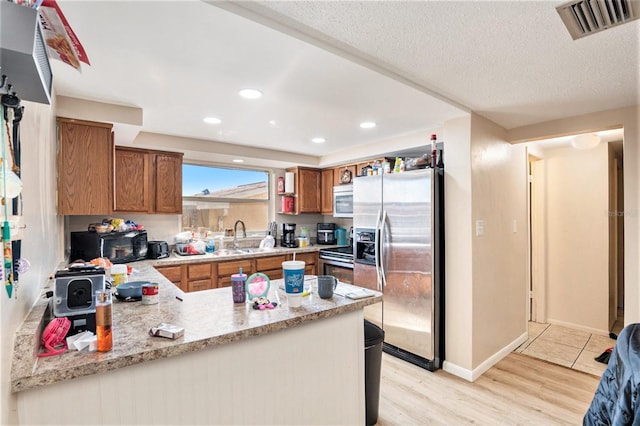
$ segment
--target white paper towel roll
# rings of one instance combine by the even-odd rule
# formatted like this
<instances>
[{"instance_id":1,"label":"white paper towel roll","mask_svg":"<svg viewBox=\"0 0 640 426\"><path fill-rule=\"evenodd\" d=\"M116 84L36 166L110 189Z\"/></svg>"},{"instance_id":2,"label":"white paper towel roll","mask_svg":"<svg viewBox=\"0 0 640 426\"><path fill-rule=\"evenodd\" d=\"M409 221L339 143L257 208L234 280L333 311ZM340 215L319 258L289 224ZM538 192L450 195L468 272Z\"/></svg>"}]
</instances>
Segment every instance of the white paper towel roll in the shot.
<instances>
[{"instance_id":1,"label":"white paper towel roll","mask_svg":"<svg viewBox=\"0 0 640 426\"><path fill-rule=\"evenodd\" d=\"M294 173L292 172L286 172L285 175L285 193L294 193Z\"/></svg>"}]
</instances>

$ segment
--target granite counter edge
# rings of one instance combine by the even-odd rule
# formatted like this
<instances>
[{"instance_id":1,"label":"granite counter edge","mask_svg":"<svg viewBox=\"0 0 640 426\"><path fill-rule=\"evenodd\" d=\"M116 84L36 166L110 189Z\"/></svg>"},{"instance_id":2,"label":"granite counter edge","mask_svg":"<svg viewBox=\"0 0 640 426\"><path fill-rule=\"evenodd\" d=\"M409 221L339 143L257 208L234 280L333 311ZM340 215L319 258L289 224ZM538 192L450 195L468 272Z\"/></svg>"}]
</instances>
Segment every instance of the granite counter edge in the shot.
<instances>
[{"instance_id":1,"label":"granite counter edge","mask_svg":"<svg viewBox=\"0 0 640 426\"><path fill-rule=\"evenodd\" d=\"M13 370L11 376L11 391L14 393L52 384L59 382L110 371L158 359L171 357L237 341L256 336L264 335L292 327L298 326L311 321L322 319L364 308L366 306L380 302L382 298L381 294L373 297L357 300L347 305L338 306L331 309L315 312L309 314L255 327L247 328L239 330L219 336L215 336L172 346L129 354L109 361L87 364L74 368L62 369L36 374L22 370L19 375Z\"/></svg>"}]
</instances>

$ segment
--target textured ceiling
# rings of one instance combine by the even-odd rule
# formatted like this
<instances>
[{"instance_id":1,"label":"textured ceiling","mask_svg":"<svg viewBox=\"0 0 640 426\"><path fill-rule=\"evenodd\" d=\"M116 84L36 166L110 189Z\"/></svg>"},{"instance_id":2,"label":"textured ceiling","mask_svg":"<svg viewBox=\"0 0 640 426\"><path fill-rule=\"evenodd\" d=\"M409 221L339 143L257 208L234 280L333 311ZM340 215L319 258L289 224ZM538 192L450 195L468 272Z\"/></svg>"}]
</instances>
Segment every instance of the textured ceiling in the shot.
<instances>
[{"instance_id":1,"label":"textured ceiling","mask_svg":"<svg viewBox=\"0 0 640 426\"><path fill-rule=\"evenodd\" d=\"M555 9L563 1L520 1L296 1L242 2L242 6L351 52L473 110L507 129L563 117L640 104L640 21L635 21L573 42Z\"/></svg>"},{"instance_id":2,"label":"textured ceiling","mask_svg":"<svg viewBox=\"0 0 640 426\"><path fill-rule=\"evenodd\" d=\"M137 107L143 110L143 126L138 130L319 156L400 137L427 132L442 125L443 121L474 111L508 129L553 119L639 104L639 46L640 20L573 42L555 10L556 2L506 1L330 1L278 2L124 1L120 2L57 0L92 61L79 72L57 61L53 64L55 89L61 95ZM247 85L261 89L266 95L256 102L240 99L236 92ZM375 120L379 125L368 132L357 127L362 120ZM219 116L223 123L213 127L202 122L203 116ZM327 138L325 145L309 142L315 135Z\"/></svg>"}]
</instances>

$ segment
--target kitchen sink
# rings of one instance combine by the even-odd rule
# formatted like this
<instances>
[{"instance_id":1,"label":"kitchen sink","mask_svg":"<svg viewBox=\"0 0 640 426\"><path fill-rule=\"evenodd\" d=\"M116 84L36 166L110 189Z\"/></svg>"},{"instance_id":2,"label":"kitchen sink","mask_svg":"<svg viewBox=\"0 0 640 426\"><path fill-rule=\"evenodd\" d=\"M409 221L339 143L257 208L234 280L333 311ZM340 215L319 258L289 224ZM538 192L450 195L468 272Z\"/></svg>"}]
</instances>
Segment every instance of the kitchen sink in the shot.
<instances>
[{"instance_id":1,"label":"kitchen sink","mask_svg":"<svg viewBox=\"0 0 640 426\"><path fill-rule=\"evenodd\" d=\"M276 251L272 248L238 248L236 249L223 249L214 251L213 255L223 256L228 255L248 254L259 253L272 252Z\"/></svg>"}]
</instances>

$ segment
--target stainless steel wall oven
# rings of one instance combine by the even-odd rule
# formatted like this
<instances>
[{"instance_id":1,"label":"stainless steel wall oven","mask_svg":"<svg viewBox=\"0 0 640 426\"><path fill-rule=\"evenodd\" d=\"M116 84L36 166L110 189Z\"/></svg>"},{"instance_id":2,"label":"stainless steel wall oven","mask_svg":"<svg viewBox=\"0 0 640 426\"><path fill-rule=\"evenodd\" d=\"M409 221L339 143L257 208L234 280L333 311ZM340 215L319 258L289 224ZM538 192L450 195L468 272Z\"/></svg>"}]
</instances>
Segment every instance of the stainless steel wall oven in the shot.
<instances>
[{"instance_id":1,"label":"stainless steel wall oven","mask_svg":"<svg viewBox=\"0 0 640 426\"><path fill-rule=\"evenodd\" d=\"M318 275L334 275L340 282L353 283L353 247L335 247L333 248L321 249L319 253L319 262Z\"/></svg>"}]
</instances>

